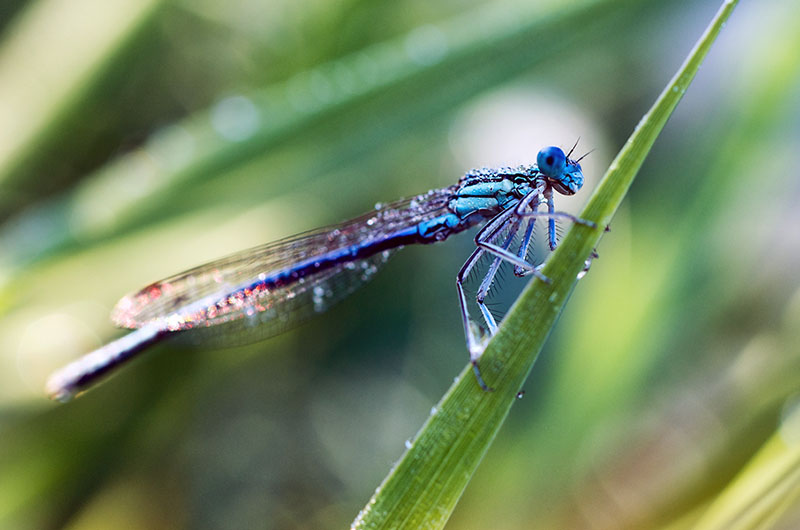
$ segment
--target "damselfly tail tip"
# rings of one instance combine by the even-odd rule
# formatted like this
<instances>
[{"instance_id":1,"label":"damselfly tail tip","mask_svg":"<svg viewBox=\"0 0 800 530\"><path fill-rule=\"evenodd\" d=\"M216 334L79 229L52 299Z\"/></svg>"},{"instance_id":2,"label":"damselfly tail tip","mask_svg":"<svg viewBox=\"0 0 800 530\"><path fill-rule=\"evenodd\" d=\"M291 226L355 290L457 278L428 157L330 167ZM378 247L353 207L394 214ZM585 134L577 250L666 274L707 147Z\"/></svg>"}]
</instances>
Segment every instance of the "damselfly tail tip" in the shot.
<instances>
[{"instance_id":1,"label":"damselfly tail tip","mask_svg":"<svg viewBox=\"0 0 800 530\"><path fill-rule=\"evenodd\" d=\"M62 403L66 403L72 400L77 394L77 393L69 389L55 385L48 384L45 390L48 396L51 400L56 401Z\"/></svg>"},{"instance_id":2,"label":"damselfly tail tip","mask_svg":"<svg viewBox=\"0 0 800 530\"><path fill-rule=\"evenodd\" d=\"M78 394L78 390L73 385L69 383L69 378L65 376L63 369L52 374L48 379L45 386L45 392L51 400L63 403L69 402Z\"/></svg>"}]
</instances>

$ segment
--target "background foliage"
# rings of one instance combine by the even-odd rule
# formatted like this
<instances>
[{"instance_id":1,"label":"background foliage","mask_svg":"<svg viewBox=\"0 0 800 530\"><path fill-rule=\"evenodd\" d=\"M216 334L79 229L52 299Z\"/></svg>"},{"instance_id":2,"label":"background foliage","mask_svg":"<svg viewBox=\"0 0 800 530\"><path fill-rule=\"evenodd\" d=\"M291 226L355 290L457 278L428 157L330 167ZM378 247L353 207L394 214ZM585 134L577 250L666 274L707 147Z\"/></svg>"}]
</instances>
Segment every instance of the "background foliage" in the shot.
<instances>
[{"instance_id":1,"label":"background foliage","mask_svg":"<svg viewBox=\"0 0 800 530\"><path fill-rule=\"evenodd\" d=\"M466 360L452 278L473 244L467 235L434 247L406 249L368 286L324 316L289 334L249 347L212 351L167 344L106 384L66 407L46 402L40 389L49 370L116 335L106 316L118 296L164 275L240 248L356 215L375 203L449 184L468 167L529 162L546 143L597 149L583 165L591 187L718 7L717 1L646 3L607 1L536 4L508 2L234 2L44 0L6 2L0 13L0 523L12 528L341 527L351 521ZM601 257L575 291L519 402L451 519L451 528L620 528L685 524L706 507L771 435L793 440L787 421L798 402L800 306L797 235L800 45L794 23L800 14L792 1L742 3L659 140L599 250ZM791 529L800 516L791 510L777 524ZM563 206L577 210L582 195Z\"/></svg>"}]
</instances>

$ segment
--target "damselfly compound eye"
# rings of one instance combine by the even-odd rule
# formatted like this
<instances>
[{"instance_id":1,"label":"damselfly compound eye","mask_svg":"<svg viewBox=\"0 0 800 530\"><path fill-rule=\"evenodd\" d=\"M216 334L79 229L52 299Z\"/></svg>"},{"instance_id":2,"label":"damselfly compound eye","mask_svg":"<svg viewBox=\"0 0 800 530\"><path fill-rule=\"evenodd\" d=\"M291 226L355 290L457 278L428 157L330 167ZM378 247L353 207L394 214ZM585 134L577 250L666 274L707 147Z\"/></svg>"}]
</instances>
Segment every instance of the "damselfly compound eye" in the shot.
<instances>
[{"instance_id":1,"label":"damselfly compound eye","mask_svg":"<svg viewBox=\"0 0 800 530\"><path fill-rule=\"evenodd\" d=\"M566 164L566 156L561 148L553 146L542 149L537 156L537 164L540 171L550 178L556 178L564 172Z\"/></svg>"}]
</instances>

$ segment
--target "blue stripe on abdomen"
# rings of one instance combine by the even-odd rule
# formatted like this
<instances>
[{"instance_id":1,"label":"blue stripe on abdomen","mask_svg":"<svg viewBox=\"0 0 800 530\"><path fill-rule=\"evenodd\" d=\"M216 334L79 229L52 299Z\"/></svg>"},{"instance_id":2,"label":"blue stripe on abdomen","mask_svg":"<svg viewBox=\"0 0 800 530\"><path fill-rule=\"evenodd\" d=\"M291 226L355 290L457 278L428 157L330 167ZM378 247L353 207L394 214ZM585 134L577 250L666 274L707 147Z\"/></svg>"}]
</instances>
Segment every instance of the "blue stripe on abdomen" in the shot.
<instances>
[{"instance_id":1,"label":"blue stripe on abdomen","mask_svg":"<svg viewBox=\"0 0 800 530\"><path fill-rule=\"evenodd\" d=\"M409 244L430 242L420 234L418 224L397 231L384 237L338 249L329 252L298 263L292 268L279 271L263 279L258 280L236 291L243 290L261 288L269 289L283 287L293 284L302 278L308 277L331 268L340 264L365 259L384 251L399 248Z\"/></svg>"}]
</instances>

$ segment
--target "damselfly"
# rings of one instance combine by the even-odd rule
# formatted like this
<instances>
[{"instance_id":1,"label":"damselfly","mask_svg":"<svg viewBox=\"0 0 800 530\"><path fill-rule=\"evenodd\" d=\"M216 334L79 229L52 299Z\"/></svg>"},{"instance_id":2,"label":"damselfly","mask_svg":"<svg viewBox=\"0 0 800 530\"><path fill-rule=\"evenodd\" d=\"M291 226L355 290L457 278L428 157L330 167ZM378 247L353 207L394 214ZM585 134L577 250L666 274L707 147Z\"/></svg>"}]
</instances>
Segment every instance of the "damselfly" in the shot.
<instances>
[{"instance_id":1,"label":"damselfly","mask_svg":"<svg viewBox=\"0 0 800 530\"><path fill-rule=\"evenodd\" d=\"M498 330L498 323L484 301L503 261L512 264L517 276L531 275L549 281L527 257L537 218L547 219L547 239L550 250L557 248L556 219L566 219L590 226L594 224L555 210L553 192L572 196L584 185L580 161L571 159L560 148L551 146L539 151L536 165L479 169L468 172L454 185L391 203L377 205L374 211L355 219L240 252L161 280L121 299L112 312L112 321L132 332L76 360L53 374L47 382L47 393L53 398L64 402L151 345L177 334L194 333L221 324L226 336L258 334L262 339L282 332L348 295L370 278L394 251L406 245L436 243L487 220L474 239L477 247L456 275L456 285L468 350L478 383L487 390L477 363L485 344L469 314L464 282L481 258L489 256L492 261L477 290L476 301L490 336ZM511 243L521 233L516 251Z\"/></svg>"}]
</instances>

